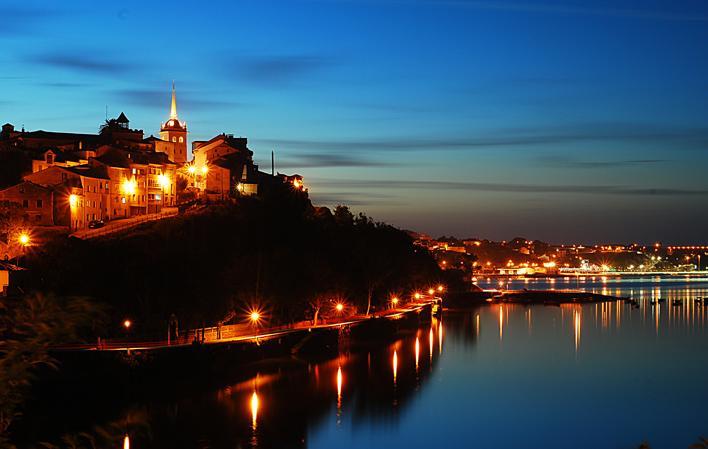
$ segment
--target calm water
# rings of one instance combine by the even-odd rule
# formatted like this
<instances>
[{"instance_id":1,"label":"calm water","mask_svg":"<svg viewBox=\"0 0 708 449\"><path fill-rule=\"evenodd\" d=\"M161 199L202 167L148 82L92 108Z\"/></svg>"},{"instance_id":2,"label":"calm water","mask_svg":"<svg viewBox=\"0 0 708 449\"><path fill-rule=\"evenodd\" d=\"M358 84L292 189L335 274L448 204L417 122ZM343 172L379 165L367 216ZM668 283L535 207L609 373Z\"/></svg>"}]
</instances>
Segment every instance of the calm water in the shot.
<instances>
[{"instance_id":1,"label":"calm water","mask_svg":"<svg viewBox=\"0 0 708 449\"><path fill-rule=\"evenodd\" d=\"M239 447L378 448L542 448L634 448L646 440L654 448L685 448L708 432L708 307L697 306L693 297L708 296L708 278L587 279L577 284L558 280L512 281L512 288L580 287L633 296L642 302L637 310L622 302L562 307L492 305L465 312L452 312L394 343L369 351L343 354L338 358L317 363L301 360L283 361L259 367L257 372L216 391L193 394L175 393L175 400L135 403L121 420L131 435L131 448L235 448ZM667 303L652 308L648 301L666 297ZM682 299L681 307L671 306L671 299Z\"/></svg>"}]
</instances>

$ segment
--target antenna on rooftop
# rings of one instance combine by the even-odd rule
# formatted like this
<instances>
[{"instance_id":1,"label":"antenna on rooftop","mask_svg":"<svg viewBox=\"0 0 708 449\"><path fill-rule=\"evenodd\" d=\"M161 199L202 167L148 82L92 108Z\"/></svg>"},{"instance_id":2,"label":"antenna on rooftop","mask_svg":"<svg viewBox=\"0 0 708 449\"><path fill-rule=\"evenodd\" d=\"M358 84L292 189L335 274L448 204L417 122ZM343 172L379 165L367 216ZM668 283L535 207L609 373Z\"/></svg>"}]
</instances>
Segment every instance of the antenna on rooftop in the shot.
<instances>
[{"instance_id":1,"label":"antenna on rooftop","mask_svg":"<svg viewBox=\"0 0 708 449\"><path fill-rule=\"evenodd\" d=\"M105 108L105 119L107 122L108 118L108 105L106 105Z\"/></svg>"},{"instance_id":2,"label":"antenna on rooftop","mask_svg":"<svg viewBox=\"0 0 708 449\"><path fill-rule=\"evenodd\" d=\"M272 150L271 153L271 175L274 176L274 150Z\"/></svg>"}]
</instances>

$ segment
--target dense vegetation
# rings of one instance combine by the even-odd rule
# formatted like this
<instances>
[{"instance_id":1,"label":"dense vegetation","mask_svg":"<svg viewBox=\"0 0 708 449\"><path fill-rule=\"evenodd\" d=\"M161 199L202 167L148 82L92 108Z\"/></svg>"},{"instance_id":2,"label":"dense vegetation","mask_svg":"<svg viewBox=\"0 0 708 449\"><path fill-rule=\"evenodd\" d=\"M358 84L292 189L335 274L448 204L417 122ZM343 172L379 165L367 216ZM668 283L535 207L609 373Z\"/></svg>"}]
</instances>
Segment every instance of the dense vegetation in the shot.
<instances>
[{"instance_id":1,"label":"dense vegetation","mask_svg":"<svg viewBox=\"0 0 708 449\"><path fill-rule=\"evenodd\" d=\"M176 314L182 328L213 325L234 310L238 315L250 305L258 305L266 310L268 319L275 324L311 318L315 309L327 310L332 299L339 298L353 306L347 309L365 313L369 307L380 307L388 302L391 294L407 295L415 288L425 288L440 279L439 268L427 252L413 245L410 237L404 232L361 215L355 216L345 207L340 206L332 213L329 209L312 207L306 193L283 188L260 198L242 198L233 204L208 206L200 211L143 226L118 237L91 240L61 239L38 248L27 260L39 289L62 295L90 296L111 307L113 319L103 336L116 335L120 330L119 322L129 316L135 324L133 333L162 333L171 314Z\"/></svg>"}]
</instances>

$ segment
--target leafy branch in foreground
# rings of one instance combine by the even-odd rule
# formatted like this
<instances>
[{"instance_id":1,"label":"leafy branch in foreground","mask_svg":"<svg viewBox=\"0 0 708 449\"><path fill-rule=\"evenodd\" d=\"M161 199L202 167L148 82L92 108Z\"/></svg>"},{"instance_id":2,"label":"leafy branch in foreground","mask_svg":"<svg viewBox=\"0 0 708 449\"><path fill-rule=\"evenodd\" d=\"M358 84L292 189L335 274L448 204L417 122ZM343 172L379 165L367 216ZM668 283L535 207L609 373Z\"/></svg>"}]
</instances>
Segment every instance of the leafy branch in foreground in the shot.
<instances>
[{"instance_id":1,"label":"leafy branch in foreground","mask_svg":"<svg viewBox=\"0 0 708 449\"><path fill-rule=\"evenodd\" d=\"M83 332L91 325L98 323L103 317L103 310L86 298L60 298L50 295L34 294L23 298L19 298L0 303L0 444L8 444L8 432L13 422L21 415L23 406L40 369L45 368L57 369L57 362L51 355L49 349L54 345L81 341Z\"/></svg>"}]
</instances>

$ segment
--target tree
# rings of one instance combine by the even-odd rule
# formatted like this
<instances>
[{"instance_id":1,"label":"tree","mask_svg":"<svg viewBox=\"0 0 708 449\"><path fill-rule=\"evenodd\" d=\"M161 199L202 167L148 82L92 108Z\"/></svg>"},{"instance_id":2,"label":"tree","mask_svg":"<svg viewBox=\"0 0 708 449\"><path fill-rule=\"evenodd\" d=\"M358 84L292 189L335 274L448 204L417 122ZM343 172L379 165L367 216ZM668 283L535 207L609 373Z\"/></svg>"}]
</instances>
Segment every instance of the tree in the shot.
<instances>
[{"instance_id":1,"label":"tree","mask_svg":"<svg viewBox=\"0 0 708 449\"><path fill-rule=\"evenodd\" d=\"M57 362L49 353L49 347L61 343L69 343L81 340L84 329L102 321L103 309L85 298L60 298L49 295L36 294L9 302L0 303L0 334L4 338L0 343L0 443L7 443L7 432L12 423L21 415L24 402L39 369L43 367L57 368Z\"/></svg>"}]
</instances>

